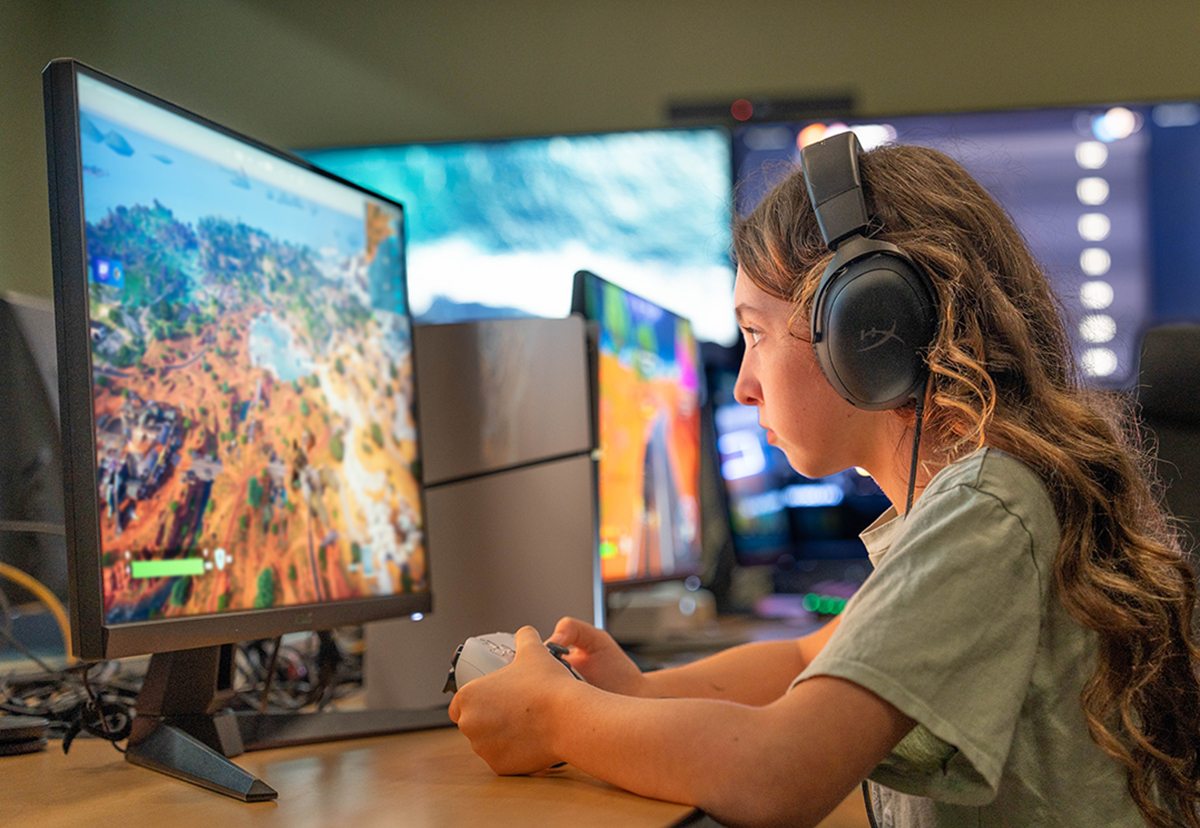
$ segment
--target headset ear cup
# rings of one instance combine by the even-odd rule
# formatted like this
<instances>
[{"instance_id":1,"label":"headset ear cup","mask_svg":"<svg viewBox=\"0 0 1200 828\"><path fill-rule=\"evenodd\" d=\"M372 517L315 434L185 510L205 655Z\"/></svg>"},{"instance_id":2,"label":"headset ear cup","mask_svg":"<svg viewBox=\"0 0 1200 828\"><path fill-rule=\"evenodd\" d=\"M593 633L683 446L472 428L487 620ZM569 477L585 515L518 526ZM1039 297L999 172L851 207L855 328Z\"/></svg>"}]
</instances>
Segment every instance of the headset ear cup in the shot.
<instances>
[{"instance_id":1,"label":"headset ear cup","mask_svg":"<svg viewBox=\"0 0 1200 828\"><path fill-rule=\"evenodd\" d=\"M922 391L928 374L927 353L938 329L933 291L928 279L897 247L881 242L858 238L843 244L821 281L813 308L813 348L820 368L836 392L854 406L868 410L886 410L902 406Z\"/></svg>"}]
</instances>

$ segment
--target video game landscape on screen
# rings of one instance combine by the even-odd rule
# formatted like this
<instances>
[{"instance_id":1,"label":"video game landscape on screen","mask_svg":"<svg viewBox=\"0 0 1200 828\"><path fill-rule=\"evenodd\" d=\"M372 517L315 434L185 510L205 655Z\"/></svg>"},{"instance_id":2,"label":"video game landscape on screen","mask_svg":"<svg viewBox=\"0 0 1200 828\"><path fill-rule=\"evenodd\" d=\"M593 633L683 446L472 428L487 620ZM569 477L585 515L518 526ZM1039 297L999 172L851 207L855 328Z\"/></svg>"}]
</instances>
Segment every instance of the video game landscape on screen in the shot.
<instances>
[{"instance_id":1,"label":"video game landscape on screen","mask_svg":"<svg viewBox=\"0 0 1200 828\"><path fill-rule=\"evenodd\" d=\"M632 581L690 574L699 559L699 431L700 427L698 350L689 322L610 283L595 278L586 282L588 316L600 321L598 348L600 462L599 466L601 575L605 582Z\"/></svg>"},{"instance_id":2,"label":"video game landscape on screen","mask_svg":"<svg viewBox=\"0 0 1200 828\"><path fill-rule=\"evenodd\" d=\"M395 206L192 122L93 79L79 77L105 613L110 623L428 590L414 410L411 330L405 307L402 215Z\"/></svg>"}]
</instances>

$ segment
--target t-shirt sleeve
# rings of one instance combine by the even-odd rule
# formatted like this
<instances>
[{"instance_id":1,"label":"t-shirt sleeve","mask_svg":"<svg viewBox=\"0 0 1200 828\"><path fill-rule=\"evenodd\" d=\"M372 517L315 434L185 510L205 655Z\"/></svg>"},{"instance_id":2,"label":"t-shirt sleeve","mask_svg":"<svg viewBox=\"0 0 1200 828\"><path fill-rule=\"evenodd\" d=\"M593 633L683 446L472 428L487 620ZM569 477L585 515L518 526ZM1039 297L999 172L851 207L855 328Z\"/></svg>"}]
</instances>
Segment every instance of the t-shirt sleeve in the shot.
<instances>
[{"instance_id":1,"label":"t-shirt sleeve","mask_svg":"<svg viewBox=\"0 0 1200 828\"><path fill-rule=\"evenodd\" d=\"M940 772L940 780L924 779L910 792L930 795L936 787L944 800L977 806L994 798L1031 680L1046 586L1034 561L1032 537L1022 521L994 496L964 485L933 493L910 514L912 519L844 610L839 627L796 682L824 674L852 681L880 696L953 748ZM894 780L877 779L895 788Z\"/></svg>"}]
</instances>

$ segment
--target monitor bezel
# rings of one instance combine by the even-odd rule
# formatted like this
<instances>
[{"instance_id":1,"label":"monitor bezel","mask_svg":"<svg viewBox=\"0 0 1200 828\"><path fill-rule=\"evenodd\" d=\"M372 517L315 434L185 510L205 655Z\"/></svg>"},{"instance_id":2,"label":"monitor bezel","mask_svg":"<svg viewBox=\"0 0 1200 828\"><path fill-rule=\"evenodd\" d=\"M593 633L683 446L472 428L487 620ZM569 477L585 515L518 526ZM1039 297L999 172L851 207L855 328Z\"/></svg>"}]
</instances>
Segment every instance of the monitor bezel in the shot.
<instances>
[{"instance_id":1,"label":"monitor bezel","mask_svg":"<svg viewBox=\"0 0 1200 828\"><path fill-rule=\"evenodd\" d=\"M395 207L400 211L402 234L405 214L401 203L330 173L293 154L268 145L108 75L69 57L52 60L43 71L53 277L59 372L69 604L73 654L87 661L193 648L276 636L291 632L323 629L432 611L433 591L388 596L362 597L330 602L110 624L105 619L94 403L82 169L80 149L78 75L83 74L200 125ZM428 517L423 485L418 485L428 578L430 579ZM412 416L419 435L417 377L413 358ZM411 331L406 282L402 287Z\"/></svg>"},{"instance_id":2,"label":"monitor bezel","mask_svg":"<svg viewBox=\"0 0 1200 828\"><path fill-rule=\"evenodd\" d=\"M602 460L600 447L599 320L594 320L586 312L586 291L589 280L601 285L611 285L626 294L655 307L687 325L695 347L697 379L697 415L706 403L705 368L700 352L700 342L689 319L586 269L575 272L571 309L587 321L589 342L588 341L590 408L593 447L595 447L593 499L597 570L597 576L605 592L614 592L646 585L703 576L705 569L703 535L703 517L699 512L699 497L702 473L700 457L704 450L702 434L698 433L696 481L697 501L697 520L696 553L693 565L681 571L638 578L626 578L608 581L602 578L603 567L599 557L599 531L601 520L600 464Z\"/></svg>"}]
</instances>

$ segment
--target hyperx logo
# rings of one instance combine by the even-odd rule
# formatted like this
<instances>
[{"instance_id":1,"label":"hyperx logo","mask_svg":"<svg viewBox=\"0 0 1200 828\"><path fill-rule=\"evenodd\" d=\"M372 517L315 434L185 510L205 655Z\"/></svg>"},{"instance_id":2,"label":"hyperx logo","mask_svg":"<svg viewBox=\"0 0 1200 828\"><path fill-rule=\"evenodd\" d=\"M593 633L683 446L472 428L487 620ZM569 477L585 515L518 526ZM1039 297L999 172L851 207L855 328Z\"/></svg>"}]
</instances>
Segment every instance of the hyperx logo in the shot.
<instances>
[{"instance_id":1,"label":"hyperx logo","mask_svg":"<svg viewBox=\"0 0 1200 828\"><path fill-rule=\"evenodd\" d=\"M897 340L903 344L903 340L896 334L896 322L893 321L891 328L885 331L875 328L867 329L860 331L860 343L868 343L859 348L859 352L865 352L876 348L893 339Z\"/></svg>"}]
</instances>

